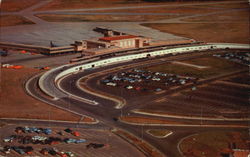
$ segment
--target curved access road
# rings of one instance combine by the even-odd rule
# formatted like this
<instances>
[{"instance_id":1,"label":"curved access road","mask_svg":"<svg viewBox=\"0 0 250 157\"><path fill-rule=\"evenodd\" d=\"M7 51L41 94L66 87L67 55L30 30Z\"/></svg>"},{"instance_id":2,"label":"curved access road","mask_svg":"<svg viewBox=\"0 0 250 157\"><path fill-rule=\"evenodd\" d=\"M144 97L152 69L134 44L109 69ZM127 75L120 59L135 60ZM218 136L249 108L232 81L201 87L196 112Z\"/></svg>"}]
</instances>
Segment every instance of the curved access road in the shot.
<instances>
[{"instance_id":1,"label":"curved access road","mask_svg":"<svg viewBox=\"0 0 250 157\"><path fill-rule=\"evenodd\" d=\"M88 115L95 118L99 120L101 125L104 125L110 128L118 128L127 131L151 144L153 146L168 157L174 156L178 157L181 156L177 147L178 141L187 136L191 134L197 133L201 131L218 130L223 130L226 128L229 130L245 130L246 128L233 127L228 123L222 127L221 122L213 121L214 126L200 126L200 127L189 125L190 126L182 125L176 126L172 125L166 126L157 126L137 125L133 125L116 120L119 116L124 115L129 113L133 115L136 113L130 113L131 108L122 108L118 109L113 107L117 104L110 100L104 98L98 97L89 93L82 91L77 85L78 80L82 78L83 76L87 77L99 73L105 73L105 70L110 72L111 69L122 70L127 68L131 68L134 64L135 67L140 65L140 63L145 64L145 63L150 64L157 62L159 63L169 61L168 58L156 58L149 61L148 59L126 62L106 66L93 69L89 69L84 71L67 75L58 81L56 82L54 81L57 75L73 65L66 67L65 66L63 70L59 68L55 70L47 76L51 78L45 81L44 85L50 89L50 94L52 93L55 97L50 98L43 96L37 91L35 87L38 81L38 77L32 78L27 85L27 89L31 91L32 94L39 98L50 102L57 106L64 107L64 108L80 114ZM149 129L158 129L160 128L167 129L173 131L172 135L165 139L158 139L148 135L145 131ZM70 95L75 95L82 98L98 102L98 105L92 105L80 100L73 97ZM171 61L176 60L180 60L190 56L181 55L179 56L175 56L175 59L171 59ZM90 81L85 82L90 87L97 82L93 81L90 77ZM177 122L182 120L175 119ZM165 118L168 119L173 120L173 118ZM67 96L67 93L72 94ZM68 91L66 93L63 91Z\"/></svg>"}]
</instances>

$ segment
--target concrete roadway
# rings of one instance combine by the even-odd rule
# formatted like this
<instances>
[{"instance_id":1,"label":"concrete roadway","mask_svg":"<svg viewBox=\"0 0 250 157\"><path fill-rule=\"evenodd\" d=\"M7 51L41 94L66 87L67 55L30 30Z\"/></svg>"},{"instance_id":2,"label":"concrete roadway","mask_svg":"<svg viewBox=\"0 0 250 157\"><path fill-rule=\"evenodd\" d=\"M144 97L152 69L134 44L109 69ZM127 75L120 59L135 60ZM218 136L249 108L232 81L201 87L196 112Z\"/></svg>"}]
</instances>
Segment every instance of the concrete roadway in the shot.
<instances>
[{"instance_id":1,"label":"concrete roadway","mask_svg":"<svg viewBox=\"0 0 250 157\"><path fill-rule=\"evenodd\" d=\"M67 77L61 81L61 87L71 93L80 96L89 98L95 100L101 104L97 106L86 104L74 99L72 99L69 97L62 97L61 99L57 100L48 99L44 97L39 93L38 94L35 86L38 78L35 78L30 82L28 87L31 92L38 97L44 100L66 109L70 109L70 110L81 114L85 114L91 116L100 120L100 125L104 125L110 128L120 128L130 132L138 137L142 138L146 141L165 154L169 157L177 157L181 156L177 148L178 142L183 138L191 134L194 134L202 131L217 130L223 130L226 128L215 128L193 127L179 127L163 126L165 127L157 126L136 126L123 123L113 120L114 117L120 117L122 110L114 109L114 102L84 93L79 89L75 85L76 81L82 77L83 75L87 75L92 73L99 72L103 70L127 64L130 63L124 63L122 64L109 66L109 67L100 68L92 70L87 70L84 72L71 75ZM153 128L157 128L173 130L174 134L170 136L165 139L157 139L145 133L146 129L151 129ZM239 128L227 128L227 130L244 130Z\"/></svg>"}]
</instances>

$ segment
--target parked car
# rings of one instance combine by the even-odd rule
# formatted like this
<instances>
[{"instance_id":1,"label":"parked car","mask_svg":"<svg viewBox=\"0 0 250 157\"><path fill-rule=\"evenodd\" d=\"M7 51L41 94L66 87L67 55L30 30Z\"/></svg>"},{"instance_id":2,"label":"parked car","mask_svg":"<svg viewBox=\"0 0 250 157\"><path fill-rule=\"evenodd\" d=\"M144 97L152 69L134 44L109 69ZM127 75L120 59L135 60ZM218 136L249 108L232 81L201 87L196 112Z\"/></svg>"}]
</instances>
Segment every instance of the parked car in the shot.
<instances>
[{"instance_id":1,"label":"parked car","mask_svg":"<svg viewBox=\"0 0 250 157\"><path fill-rule=\"evenodd\" d=\"M59 155L61 157L67 157L67 155L63 152L59 152L58 150L57 155Z\"/></svg>"},{"instance_id":2,"label":"parked car","mask_svg":"<svg viewBox=\"0 0 250 157\"><path fill-rule=\"evenodd\" d=\"M78 137L79 135L80 137L80 133L77 131L73 131L71 134Z\"/></svg>"},{"instance_id":3,"label":"parked car","mask_svg":"<svg viewBox=\"0 0 250 157\"><path fill-rule=\"evenodd\" d=\"M71 152L65 152L65 154L69 157L74 157L75 155Z\"/></svg>"},{"instance_id":4,"label":"parked car","mask_svg":"<svg viewBox=\"0 0 250 157\"><path fill-rule=\"evenodd\" d=\"M68 139L68 138L63 141L66 143L75 143L76 141L76 139Z\"/></svg>"},{"instance_id":5,"label":"parked car","mask_svg":"<svg viewBox=\"0 0 250 157\"><path fill-rule=\"evenodd\" d=\"M64 130L65 132L69 133L73 132L73 130L69 128L68 128Z\"/></svg>"},{"instance_id":6,"label":"parked car","mask_svg":"<svg viewBox=\"0 0 250 157\"><path fill-rule=\"evenodd\" d=\"M133 89L133 86L125 86L126 89Z\"/></svg>"},{"instance_id":7,"label":"parked car","mask_svg":"<svg viewBox=\"0 0 250 157\"><path fill-rule=\"evenodd\" d=\"M13 141L15 138L15 136L11 136L6 138L5 139L4 137L3 142L9 142L9 143L13 142Z\"/></svg>"},{"instance_id":8,"label":"parked car","mask_svg":"<svg viewBox=\"0 0 250 157\"><path fill-rule=\"evenodd\" d=\"M53 149L50 149L49 152L49 154L53 155L51 156L56 156L57 152Z\"/></svg>"},{"instance_id":9,"label":"parked car","mask_svg":"<svg viewBox=\"0 0 250 157\"><path fill-rule=\"evenodd\" d=\"M16 146L15 147L14 145L13 150L20 154L25 154L24 150Z\"/></svg>"},{"instance_id":10,"label":"parked car","mask_svg":"<svg viewBox=\"0 0 250 157\"><path fill-rule=\"evenodd\" d=\"M24 132L24 128L22 127L16 127L15 132L19 134L19 133L23 133Z\"/></svg>"},{"instance_id":11,"label":"parked car","mask_svg":"<svg viewBox=\"0 0 250 157\"><path fill-rule=\"evenodd\" d=\"M44 132L47 136L48 135L52 134L52 130L49 128L45 128L44 130L43 128L43 134Z\"/></svg>"},{"instance_id":12,"label":"parked car","mask_svg":"<svg viewBox=\"0 0 250 157\"><path fill-rule=\"evenodd\" d=\"M83 143L87 141L84 139L79 139L74 142L76 143Z\"/></svg>"},{"instance_id":13,"label":"parked car","mask_svg":"<svg viewBox=\"0 0 250 157\"><path fill-rule=\"evenodd\" d=\"M3 147L3 151L5 154L9 154L11 150L11 147L9 146L5 146Z\"/></svg>"},{"instance_id":14,"label":"parked car","mask_svg":"<svg viewBox=\"0 0 250 157\"><path fill-rule=\"evenodd\" d=\"M48 155L49 153L49 149L48 148L44 148L39 152L44 155Z\"/></svg>"},{"instance_id":15,"label":"parked car","mask_svg":"<svg viewBox=\"0 0 250 157\"><path fill-rule=\"evenodd\" d=\"M104 147L104 144L91 143L85 146L88 148L95 148L95 149Z\"/></svg>"}]
</instances>

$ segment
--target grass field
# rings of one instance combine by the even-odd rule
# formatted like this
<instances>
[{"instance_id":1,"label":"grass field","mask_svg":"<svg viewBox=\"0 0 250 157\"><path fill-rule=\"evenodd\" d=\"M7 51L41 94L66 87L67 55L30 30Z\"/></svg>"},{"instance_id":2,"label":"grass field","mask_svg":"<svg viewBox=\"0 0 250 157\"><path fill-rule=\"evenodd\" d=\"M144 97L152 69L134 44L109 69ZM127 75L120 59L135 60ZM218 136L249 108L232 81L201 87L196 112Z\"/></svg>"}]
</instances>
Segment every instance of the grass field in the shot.
<instances>
[{"instance_id":1,"label":"grass field","mask_svg":"<svg viewBox=\"0 0 250 157\"><path fill-rule=\"evenodd\" d=\"M167 63L155 66L147 67L143 69L148 70L155 72L160 72L176 74L186 76L201 78L206 78L214 76L221 74L230 72L244 68L248 69L247 68L247 67L227 60L213 57L205 57L201 58L188 60L186 60L182 62L187 63L202 66L206 66L209 68L199 69L188 66L175 64Z\"/></svg>"},{"instance_id":2,"label":"grass field","mask_svg":"<svg viewBox=\"0 0 250 157\"><path fill-rule=\"evenodd\" d=\"M2 0L1 5L1 12L13 12L20 11L33 5L39 2L41 0Z\"/></svg>"},{"instance_id":3,"label":"grass field","mask_svg":"<svg viewBox=\"0 0 250 157\"><path fill-rule=\"evenodd\" d=\"M177 15L163 15L159 16L151 15L64 15L46 14L38 14L36 16L50 22L128 22L147 21L158 20L167 19L171 18L178 17Z\"/></svg>"},{"instance_id":4,"label":"grass field","mask_svg":"<svg viewBox=\"0 0 250 157\"><path fill-rule=\"evenodd\" d=\"M27 78L36 73L39 72L38 70L29 68L26 68L17 70L13 69L1 69L1 77L0 86L1 84L0 105L1 108L0 113L0 118L23 118L48 119L59 120L78 121L80 117L65 111L56 108L41 102L27 95L24 90L24 82Z\"/></svg>"},{"instance_id":5,"label":"grass field","mask_svg":"<svg viewBox=\"0 0 250 157\"><path fill-rule=\"evenodd\" d=\"M236 43L243 43L248 44L249 42L249 24L247 23L220 23L213 22L209 23L151 23L141 24L144 26L159 30L160 31L170 33L181 36L189 38L192 38L199 41L211 42L215 42Z\"/></svg>"},{"instance_id":6,"label":"grass field","mask_svg":"<svg viewBox=\"0 0 250 157\"><path fill-rule=\"evenodd\" d=\"M216 42L239 43L249 43L249 18L250 16L249 11L249 7L248 3L240 3L238 4L216 4L215 6L219 6L218 10L214 9L215 10L211 12L218 11L224 11L230 9L239 9L237 10L233 10L230 12L222 13L211 15L183 19L181 23L145 23L141 25L159 30L160 31L174 34L202 41L209 42ZM213 5L204 5L199 6L194 6L198 9L205 9L212 8Z\"/></svg>"},{"instance_id":7,"label":"grass field","mask_svg":"<svg viewBox=\"0 0 250 157\"><path fill-rule=\"evenodd\" d=\"M15 15L1 15L0 18L0 27L13 26L20 25L35 24L31 21L30 21L27 19L21 16Z\"/></svg>"},{"instance_id":8,"label":"grass field","mask_svg":"<svg viewBox=\"0 0 250 157\"><path fill-rule=\"evenodd\" d=\"M136 116L123 116L119 118L122 119L120 120L131 123L147 124L185 124L183 123L174 121L166 120L165 120L154 118L140 117Z\"/></svg>"},{"instance_id":9,"label":"grass field","mask_svg":"<svg viewBox=\"0 0 250 157\"><path fill-rule=\"evenodd\" d=\"M214 9L206 8L199 8L199 6L182 6L178 7L169 5L170 6L165 7L149 8L139 8L133 9L135 8L129 9L121 9L109 10L91 11L89 12L101 12L99 13L106 12L119 12L136 13L171 13L188 14L192 14L209 13L215 11Z\"/></svg>"},{"instance_id":10,"label":"grass field","mask_svg":"<svg viewBox=\"0 0 250 157\"><path fill-rule=\"evenodd\" d=\"M248 132L246 131L239 132L219 131L210 131L208 132L204 132L197 135L192 136L186 139L180 144L180 148L186 157L199 157L203 156L216 157L221 157L220 153L225 149L227 149L230 143L235 143L238 148L243 149L248 149L247 146Z\"/></svg>"},{"instance_id":11,"label":"grass field","mask_svg":"<svg viewBox=\"0 0 250 157\"><path fill-rule=\"evenodd\" d=\"M210 16L205 16L192 18L188 18L183 21L194 22L222 22L220 21L226 22L230 22L228 23L232 22L245 23L249 23L249 10L250 12L249 8L248 10L243 9L245 10L235 11L233 11L229 13L217 14L219 15L214 16L208 15Z\"/></svg>"},{"instance_id":12,"label":"grass field","mask_svg":"<svg viewBox=\"0 0 250 157\"><path fill-rule=\"evenodd\" d=\"M200 8L206 8L208 7L212 8L210 7L217 8L223 8L228 9L243 8L249 8L249 5L247 1L244 2L236 3L220 4L215 4L203 5L199 5Z\"/></svg>"},{"instance_id":13,"label":"grass field","mask_svg":"<svg viewBox=\"0 0 250 157\"><path fill-rule=\"evenodd\" d=\"M108 8L115 7L132 6L151 5L170 4L179 4L176 2L147 2L139 0L95 0L97 1L89 0L55 0L50 3L38 9L39 10L54 10L67 9L86 8Z\"/></svg>"}]
</instances>

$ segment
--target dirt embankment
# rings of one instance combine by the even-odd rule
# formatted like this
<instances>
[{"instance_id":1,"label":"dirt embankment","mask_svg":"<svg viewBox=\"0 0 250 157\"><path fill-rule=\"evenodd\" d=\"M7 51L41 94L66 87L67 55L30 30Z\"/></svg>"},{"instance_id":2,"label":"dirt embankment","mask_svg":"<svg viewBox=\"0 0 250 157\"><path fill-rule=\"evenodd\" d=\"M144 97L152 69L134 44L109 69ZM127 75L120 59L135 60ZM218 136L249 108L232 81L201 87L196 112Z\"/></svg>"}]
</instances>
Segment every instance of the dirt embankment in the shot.
<instances>
[{"instance_id":1,"label":"dirt embankment","mask_svg":"<svg viewBox=\"0 0 250 157\"><path fill-rule=\"evenodd\" d=\"M41 102L27 95L24 90L24 84L25 80L39 71L36 69L26 68L21 69L1 69L1 77L0 83L1 87L0 98L0 108L1 106L0 114L0 118L25 118L44 119L59 120L72 121L76 121L80 120L80 117L71 113L64 111ZM90 121L87 117L85 121Z\"/></svg>"}]
</instances>

